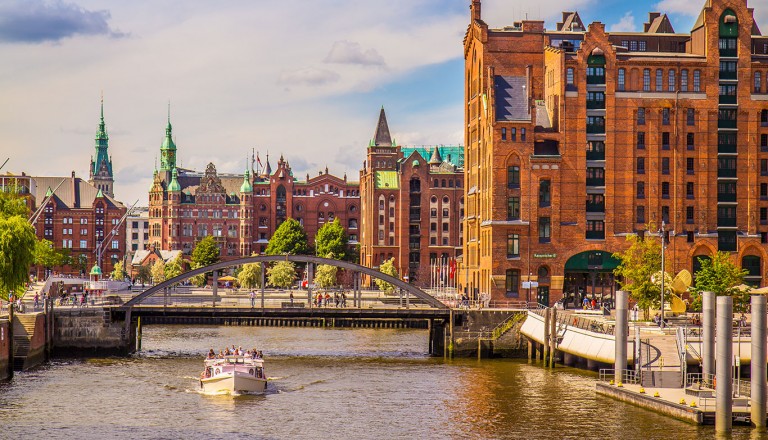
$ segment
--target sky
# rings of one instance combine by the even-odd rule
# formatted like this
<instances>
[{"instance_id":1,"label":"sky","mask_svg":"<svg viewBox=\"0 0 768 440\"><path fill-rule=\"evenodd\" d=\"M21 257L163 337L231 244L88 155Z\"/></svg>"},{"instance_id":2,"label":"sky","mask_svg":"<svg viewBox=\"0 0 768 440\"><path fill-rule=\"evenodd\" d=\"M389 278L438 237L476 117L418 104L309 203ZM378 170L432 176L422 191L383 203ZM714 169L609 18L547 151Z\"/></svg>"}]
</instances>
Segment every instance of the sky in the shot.
<instances>
[{"instance_id":1,"label":"sky","mask_svg":"<svg viewBox=\"0 0 768 440\"><path fill-rule=\"evenodd\" d=\"M254 148L264 163L268 154L273 167L280 154L291 164L295 176L314 175L327 166L330 173L357 181L381 106L385 108L392 135L400 145L463 144L463 38L469 22L469 0L224 0L216 2L205 0L0 0L0 163L10 158L2 172L49 176L68 176L72 171L87 180L102 95L114 172L116 198L144 207L165 129L169 106L180 166L201 170L211 161L221 173L242 173ZM563 10L577 10L585 24L600 20L612 31L640 31L649 11L668 12L677 32L689 31L705 0L483 0L482 17L492 27L501 27L525 18L545 20L545 27L553 29ZM759 26L768 32L768 0L751 0Z\"/></svg>"}]
</instances>

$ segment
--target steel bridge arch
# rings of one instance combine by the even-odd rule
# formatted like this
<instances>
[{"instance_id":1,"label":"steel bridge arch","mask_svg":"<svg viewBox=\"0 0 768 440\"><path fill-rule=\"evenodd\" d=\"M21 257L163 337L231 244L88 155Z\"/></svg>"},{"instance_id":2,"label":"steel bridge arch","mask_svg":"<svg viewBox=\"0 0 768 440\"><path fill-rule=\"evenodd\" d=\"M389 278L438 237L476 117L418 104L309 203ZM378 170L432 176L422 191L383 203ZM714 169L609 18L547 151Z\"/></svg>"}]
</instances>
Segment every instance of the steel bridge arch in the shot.
<instances>
[{"instance_id":1,"label":"steel bridge arch","mask_svg":"<svg viewBox=\"0 0 768 440\"><path fill-rule=\"evenodd\" d=\"M450 308L437 299L417 288L399 279L370 268L355 263L308 255L260 255L246 257L238 259L219 262L205 267L197 268L153 286L125 303L122 307L129 309L133 306L141 303L145 299L156 294L173 285L200 274L251 263L261 263L285 261L302 263L325 264L361 273L387 282L423 300L433 307L440 309Z\"/></svg>"}]
</instances>

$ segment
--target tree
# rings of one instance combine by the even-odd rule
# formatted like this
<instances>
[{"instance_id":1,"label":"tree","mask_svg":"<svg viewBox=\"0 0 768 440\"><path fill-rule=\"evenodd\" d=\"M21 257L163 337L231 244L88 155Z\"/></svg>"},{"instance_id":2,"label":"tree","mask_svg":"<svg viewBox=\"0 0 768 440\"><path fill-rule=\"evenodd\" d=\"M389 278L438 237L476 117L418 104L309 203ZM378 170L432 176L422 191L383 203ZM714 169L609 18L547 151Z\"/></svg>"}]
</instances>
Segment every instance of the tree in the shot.
<instances>
[{"instance_id":1,"label":"tree","mask_svg":"<svg viewBox=\"0 0 768 440\"><path fill-rule=\"evenodd\" d=\"M88 258L86 254L80 254L77 258L73 263L76 269L82 274L87 274L89 269L88 262Z\"/></svg>"},{"instance_id":2,"label":"tree","mask_svg":"<svg viewBox=\"0 0 768 440\"><path fill-rule=\"evenodd\" d=\"M9 292L19 292L28 280L30 266L34 262L37 239L34 230L27 220L28 210L23 199L13 192L0 192L0 297L7 300Z\"/></svg>"},{"instance_id":3,"label":"tree","mask_svg":"<svg viewBox=\"0 0 768 440\"><path fill-rule=\"evenodd\" d=\"M165 265L165 280L170 279L180 275L184 273L184 262L180 251L174 258Z\"/></svg>"},{"instance_id":4,"label":"tree","mask_svg":"<svg viewBox=\"0 0 768 440\"><path fill-rule=\"evenodd\" d=\"M152 280L154 284L162 283L165 279L165 262L161 259L157 259L151 268L151 272Z\"/></svg>"},{"instance_id":5,"label":"tree","mask_svg":"<svg viewBox=\"0 0 768 440\"><path fill-rule=\"evenodd\" d=\"M242 268L237 275L237 279L240 286L247 289L251 289L261 287L261 263L249 263L242 266Z\"/></svg>"},{"instance_id":6,"label":"tree","mask_svg":"<svg viewBox=\"0 0 768 440\"><path fill-rule=\"evenodd\" d=\"M330 258L335 258L339 260L344 260L347 256L348 237L338 218L335 218L333 222L325 223L318 231L315 237L316 256L325 256L329 254L334 255Z\"/></svg>"},{"instance_id":7,"label":"tree","mask_svg":"<svg viewBox=\"0 0 768 440\"><path fill-rule=\"evenodd\" d=\"M34 250L34 264L41 266L49 270L54 267L63 265L67 261L67 256L63 250L55 250L52 242L46 239L43 239L36 242Z\"/></svg>"},{"instance_id":8,"label":"tree","mask_svg":"<svg viewBox=\"0 0 768 440\"><path fill-rule=\"evenodd\" d=\"M661 269L661 243L648 235L643 240L636 235L628 235L627 240L631 246L624 251L612 255L621 261L618 267L613 272L620 280L621 289L629 292L631 297L637 302L639 308L644 311L645 319L648 319L650 307L660 307L660 285L651 278L657 277Z\"/></svg>"},{"instance_id":9,"label":"tree","mask_svg":"<svg viewBox=\"0 0 768 440\"><path fill-rule=\"evenodd\" d=\"M742 270L733 263L728 252L721 252L719 251L710 258L700 258L701 269L695 273L696 284L695 288L698 292L709 291L713 292L718 296L732 296L739 309L743 309L750 301L749 289L740 289L735 287L743 283L744 277L748 272L746 269Z\"/></svg>"},{"instance_id":10,"label":"tree","mask_svg":"<svg viewBox=\"0 0 768 440\"><path fill-rule=\"evenodd\" d=\"M319 288L327 289L336 285L337 281L338 267L333 265L322 264L317 266L314 278L314 282ZM332 253L328 253L325 258L334 259L334 254Z\"/></svg>"},{"instance_id":11,"label":"tree","mask_svg":"<svg viewBox=\"0 0 768 440\"><path fill-rule=\"evenodd\" d=\"M380 264L379 271L385 274L398 278L399 276L398 272L394 264L394 257ZM388 294L390 294L395 290L395 286L390 283L380 279L376 277L375 282L379 289L383 291Z\"/></svg>"},{"instance_id":12,"label":"tree","mask_svg":"<svg viewBox=\"0 0 768 440\"><path fill-rule=\"evenodd\" d=\"M279 255L283 254L300 255L309 253L307 234L297 220L289 218L279 226L271 238L265 252L268 255Z\"/></svg>"},{"instance_id":13,"label":"tree","mask_svg":"<svg viewBox=\"0 0 768 440\"><path fill-rule=\"evenodd\" d=\"M280 288L286 288L292 285L296 277L296 271L295 266L292 262L286 261L279 261L267 270L268 282L271 285Z\"/></svg>"},{"instance_id":14,"label":"tree","mask_svg":"<svg viewBox=\"0 0 768 440\"><path fill-rule=\"evenodd\" d=\"M149 266L144 265L140 265L137 271L136 281L139 282L144 283L148 283L151 279L151 270Z\"/></svg>"},{"instance_id":15,"label":"tree","mask_svg":"<svg viewBox=\"0 0 768 440\"><path fill-rule=\"evenodd\" d=\"M197 243L191 255L191 260L195 268L208 266L219 262L220 258L220 250L212 236L206 236Z\"/></svg>"},{"instance_id":16,"label":"tree","mask_svg":"<svg viewBox=\"0 0 768 440\"><path fill-rule=\"evenodd\" d=\"M123 281L127 276L124 266L122 261L118 261L113 267L113 270L111 274L111 278L114 280Z\"/></svg>"}]
</instances>

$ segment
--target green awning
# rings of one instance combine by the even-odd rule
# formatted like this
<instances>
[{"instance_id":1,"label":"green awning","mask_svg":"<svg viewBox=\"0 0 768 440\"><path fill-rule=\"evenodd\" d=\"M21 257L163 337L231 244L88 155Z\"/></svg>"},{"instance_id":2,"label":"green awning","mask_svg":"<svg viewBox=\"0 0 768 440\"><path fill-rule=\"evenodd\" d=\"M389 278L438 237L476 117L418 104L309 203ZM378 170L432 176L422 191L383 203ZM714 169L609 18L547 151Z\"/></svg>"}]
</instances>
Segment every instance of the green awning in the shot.
<instances>
[{"instance_id":1,"label":"green awning","mask_svg":"<svg viewBox=\"0 0 768 440\"><path fill-rule=\"evenodd\" d=\"M565 271L578 272L596 271L601 272L611 272L620 264L620 260L614 257L611 252L603 251L585 251L572 256L568 259L565 265Z\"/></svg>"}]
</instances>

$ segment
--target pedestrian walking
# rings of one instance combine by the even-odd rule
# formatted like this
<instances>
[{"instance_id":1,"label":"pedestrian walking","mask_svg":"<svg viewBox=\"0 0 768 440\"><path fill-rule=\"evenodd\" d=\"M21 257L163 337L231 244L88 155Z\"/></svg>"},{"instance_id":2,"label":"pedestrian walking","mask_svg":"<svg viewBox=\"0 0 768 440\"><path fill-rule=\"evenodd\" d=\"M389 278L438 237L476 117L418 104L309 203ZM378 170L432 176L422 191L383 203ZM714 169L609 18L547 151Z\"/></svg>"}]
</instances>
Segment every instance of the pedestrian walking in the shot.
<instances>
[{"instance_id":1,"label":"pedestrian walking","mask_svg":"<svg viewBox=\"0 0 768 440\"><path fill-rule=\"evenodd\" d=\"M292 292L291 292L289 296L290 301L290 305L293 306L294 302L294 296Z\"/></svg>"},{"instance_id":2,"label":"pedestrian walking","mask_svg":"<svg viewBox=\"0 0 768 440\"><path fill-rule=\"evenodd\" d=\"M34 308L37 310L39 307L39 293L35 293L34 300Z\"/></svg>"},{"instance_id":3,"label":"pedestrian walking","mask_svg":"<svg viewBox=\"0 0 768 440\"><path fill-rule=\"evenodd\" d=\"M251 308L253 308L255 307L255 303L256 295L255 291L251 291L249 295L250 296Z\"/></svg>"}]
</instances>

